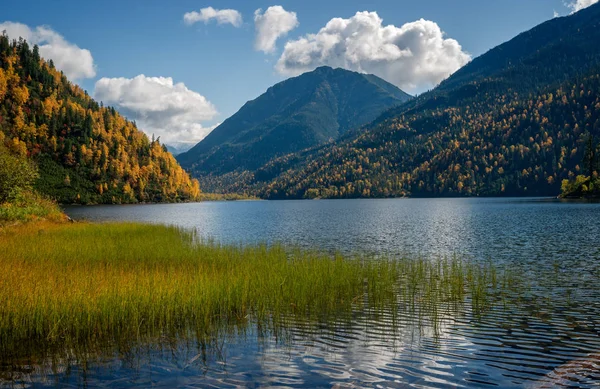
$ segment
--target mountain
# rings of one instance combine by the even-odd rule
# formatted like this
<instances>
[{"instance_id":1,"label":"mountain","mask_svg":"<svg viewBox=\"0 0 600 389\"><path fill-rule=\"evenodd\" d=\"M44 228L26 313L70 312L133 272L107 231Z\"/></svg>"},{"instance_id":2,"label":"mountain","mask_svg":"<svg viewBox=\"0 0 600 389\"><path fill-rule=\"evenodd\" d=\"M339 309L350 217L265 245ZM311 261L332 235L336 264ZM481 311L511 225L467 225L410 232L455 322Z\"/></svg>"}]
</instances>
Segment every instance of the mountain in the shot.
<instances>
[{"instance_id":1,"label":"mountain","mask_svg":"<svg viewBox=\"0 0 600 389\"><path fill-rule=\"evenodd\" d=\"M6 35L0 35L0 142L3 150L21 158L27 158L35 164L40 176L34 185L39 192L63 203L122 203L190 200L198 198L200 191L198 182L190 178L160 142L150 141L142 131L112 108L103 106L90 98L86 92L71 82L48 61L41 59L37 45L31 48L25 40L10 41Z\"/></svg>"},{"instance_id":2,"label":"mountain","mask_svg":"<svg viewBox=\"0 0 600 389\"><path fill-rule=\"evenodd\" d=\"M167 149L172 155L176 157L180 154L184 153L191 149L195 144L193 143L190 144L186 143L173 143L171 144L166 144L164 145L168 148Z\"/></svg>"},{"instance_id":3,"label":"mountain","mask_svg":"<svg viewBox=\"0 0 600 389\"><path fill-rule=\"evenodd\" d=\"M563 180L570 180L583 173L582 163L587 141L592 136L600 138L600 6L596 4L570 16L550 20L526 32L478 57L444 81L435 89L386 112L359 133L350 132L333 144L279 157L229 186L230 191L246 192L266 198L315 198L423 196L558 195Z\"/></svg>"},{"instance_id":4,"label":"mountain","mask_svg":"<svg viewBox=\"0 0 600 389\"><path fill-rule=\"evenodd\" d=\"M236 114L226 120L191 150L178 156L178 162L198 176L211 175L216 176L235 171L252 171L276 157L334 140L349 130L369 123L387 109L398 105L410 99L409 95L376 76L327 67L323 67L276 84L259 97L246 103Z\"/></svg>"}]
</instances>

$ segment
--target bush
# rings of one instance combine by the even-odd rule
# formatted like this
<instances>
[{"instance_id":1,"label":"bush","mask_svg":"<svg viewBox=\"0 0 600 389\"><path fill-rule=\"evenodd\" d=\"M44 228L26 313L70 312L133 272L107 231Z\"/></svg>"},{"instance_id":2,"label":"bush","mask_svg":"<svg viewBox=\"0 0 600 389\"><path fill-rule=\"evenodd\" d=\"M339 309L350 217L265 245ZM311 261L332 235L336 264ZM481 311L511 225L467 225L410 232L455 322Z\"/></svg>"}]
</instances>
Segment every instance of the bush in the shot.
<instances>
[{"instance_id":1,"label":"bush","mask_svg":"<svg viewBox=\"0 0 600 389\"><path fill-rule=\"evenodd\" d=\"M9 152L4 146L0 145L0 204L13 200L23 191L31 189L34 182L38 176L37 169L34 164L25 157L15 155Z\"/></svg>"},{"instance_id":2,"label":"bush","mask_svg":"<svg viewBox=\"0 0 600 389\"><path fill-rule=\"evenodd\" d=\"M34 192L27 191L23 191L16 196L10 203L4 203L0 204L0 229L4 224L18 222L27 222L39 220L47 220L55 222L65 221L66 217L56 203Z\"/></svg>"},{"instance_id":3,"label":"bush","mask_svg":"<svg viewBox=\"0 0 600 389\"><path fill-rule=\"evenodd\" d=\"M573 180L563 180L561 188L562 189L561 198L585 198L600 197L600 183L596 174L591 178L587 176L579 175Z\"/></svg>"}]
</instances>

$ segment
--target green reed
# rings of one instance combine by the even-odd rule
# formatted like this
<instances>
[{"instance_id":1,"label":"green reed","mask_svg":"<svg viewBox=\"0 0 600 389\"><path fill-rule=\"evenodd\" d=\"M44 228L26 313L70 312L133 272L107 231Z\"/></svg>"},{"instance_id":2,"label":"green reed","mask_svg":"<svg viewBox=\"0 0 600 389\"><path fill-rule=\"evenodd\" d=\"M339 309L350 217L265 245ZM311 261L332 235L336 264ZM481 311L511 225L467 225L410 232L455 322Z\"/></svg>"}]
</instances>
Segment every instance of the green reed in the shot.
<instances>
[{"instance_id":1,"label":"green reed","mask_svg":"<svg viewBox=\"0 0 600 389\"><path fill-rule=\"evenodd\" d=\"M85 350L97 345L140 341L149 338L174 338L192 335L197 339L215 338L233 325L241 331L247 323L253 323L263 330L278 333L290 317L316 322L334 320L356 309L368 309L375 313L407 309L436 321L446 313L438 311L453 304L462 304L469 295L475 309L483 307L501 290L502 282L497 281L499 271L491 264L481 265L456 259L423 259L350 258L275 245L225 245L200 239L195 232L174 227L136 224L95 224L78 223L70 225L31 224L0 231L0 361L54 350Z\"/></svg>"}]
</instances>

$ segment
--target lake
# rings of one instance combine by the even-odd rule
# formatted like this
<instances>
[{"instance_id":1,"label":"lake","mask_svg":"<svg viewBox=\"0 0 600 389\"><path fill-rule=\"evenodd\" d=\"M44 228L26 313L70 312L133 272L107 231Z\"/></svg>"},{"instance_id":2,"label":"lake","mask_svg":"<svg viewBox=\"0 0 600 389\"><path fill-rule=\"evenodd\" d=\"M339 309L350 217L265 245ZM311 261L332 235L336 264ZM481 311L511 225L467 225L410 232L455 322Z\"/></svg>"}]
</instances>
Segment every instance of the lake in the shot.
<instances>
[{"instance_id":1,"label":"lake","mask_svg":"<svg viewBox=\"0 0 600 389\"><path fill-rule=\"evenodd\" d=\"M352 253L361 252L396 255L446 256L455 254L497 261L545 261L587 259L600 256L600 203L562 202L550 199L497 199L387 199L264 201L215 202L180 204L69 207L65 210L73 219L84 219L97 222L114 221L130 221L173 224L187 228L195 228L202 236L226 243L240 243L279 242L315 249Z\"/></svg>"},{"instance_id":2,"label":"lake","mask_svg":"<svg viewBox=\"0 0 600 389\"><path fill-rule=\"evenodd\" d=\"M600 204L539 199L423 199L213 202L185 204L67 207L66 212L73 218L99 222L130 221L171 224L194 229L203 237L225 243L281 243L319 250L408 257L459 256L474 261L490 261L515 270L523 277L525 289L480 311L474 311L469 304L443 308L434 323L406 311L391 312L375 315L362 311L340 319L339 323L296 322L285 335L262 332L251 326L244 331L231 331L216 344L199 346L182 340L173 339L170 347L149 345L133 351L107 354L90 364L53 364L51 369L44 366L3 367L2 372L10 371L11 382L26 386L45 387L109 387L113 388L154 387L406 387L430 388L481 387L596 387L600 382Z\"/></svg>"}]
</instances>

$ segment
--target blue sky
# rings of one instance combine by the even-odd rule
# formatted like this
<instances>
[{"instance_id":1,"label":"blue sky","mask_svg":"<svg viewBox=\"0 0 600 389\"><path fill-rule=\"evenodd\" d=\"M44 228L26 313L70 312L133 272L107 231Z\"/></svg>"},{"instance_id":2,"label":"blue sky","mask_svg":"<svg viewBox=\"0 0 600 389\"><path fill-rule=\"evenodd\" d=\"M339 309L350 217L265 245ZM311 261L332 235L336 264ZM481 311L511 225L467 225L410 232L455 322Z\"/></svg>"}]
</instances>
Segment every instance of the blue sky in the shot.
<instances>
[{"instance_id":1,"label":"blue sky","mask_svg":"<svg viewBox=\"0 0 600 389\"><path fill-rule=\"evenodd\" d=\"M475 57L520 33L554 17L554 13L567 16L572 10L564 0L506 0L500 1L460 0L456 1L438 0L405 1L397 0L366 1L348 0L285 0L276 2L241 0L221 1L107 0L100 2L73 0L13 2L10 7L4 7L0 21L21 23L33 30L39 26L46 26L70 44L90 52L94 75L84 71L76 81L93 95L103 98L130 117L141 121L147 132L156 132L173 142L196 141L207 133L211 127L236 112L245 102L258 96L273 84L317 65L337 65L349 58L348 50L343 57L325 57L301 66L297 65L309 46L298 43L285 53L284 44L318 32L333 18L351 19L360 11L376 12L383 28L392 24L398 30L406 24L423 19L435 23L422 28L437 28L445 34L440 41L445 44L447 39L456 40L457 45L450 41L448 58L441 58L441 68L418 72L415 67L423 68L421 63L404 63L386 58L382 66L371 58L363 58L358 62L343 67L377 74L412 93L425 91L465 61L465 55ZM257 51L255 11L277 5L295 18L288 21L288 33L280 36L271 52ZM206 8L237 10L244 21L237 25L229 23L218 24L216 19L185 24L184 14ZM143 74L147 77L164 77L147 89L143 89L150 80L138 78L139 84L131 84L131 79ZM389 48L373 47L367 56L385 53ZM160 95L151 103L144 98L145 93ZM278 61L284 54L290 62L276 68ZM157 107L162 100L171 103L170 110ZM165 79L171 77L174 84L183 83L185 87L174 88ZM96 82L104 78L102 90L97 92ZM186 110L192 110L201 114L181 114ZM595 0L578 0L587 4ZM181 106L172 103L181 99Z\"/></svg>"}]
</instances>

